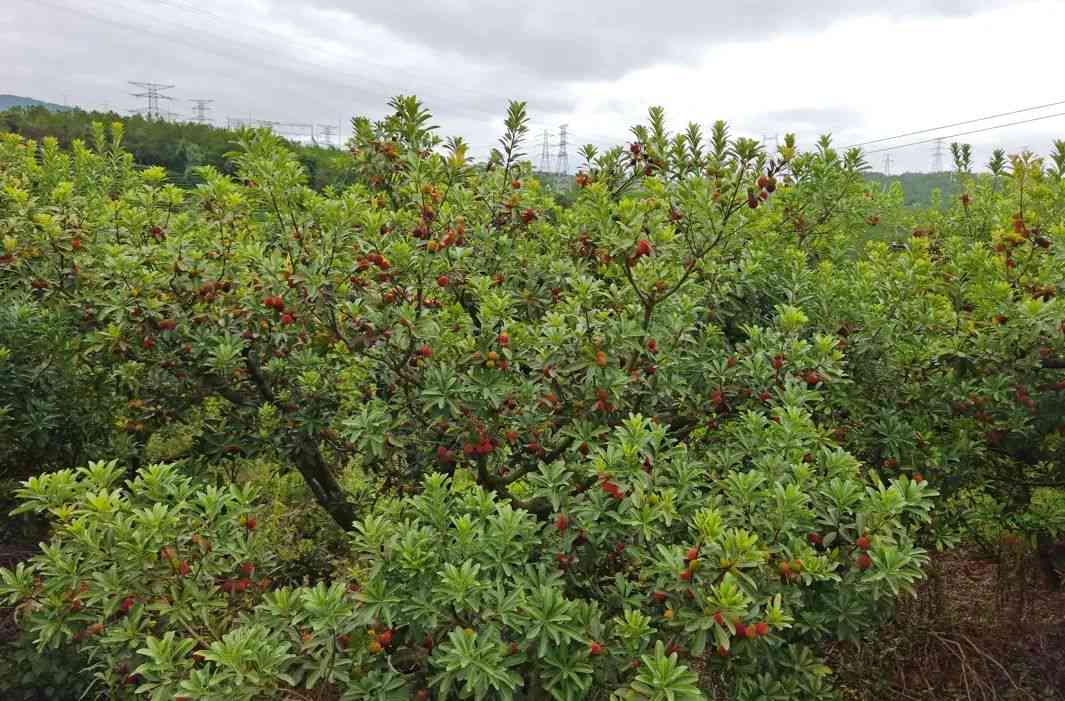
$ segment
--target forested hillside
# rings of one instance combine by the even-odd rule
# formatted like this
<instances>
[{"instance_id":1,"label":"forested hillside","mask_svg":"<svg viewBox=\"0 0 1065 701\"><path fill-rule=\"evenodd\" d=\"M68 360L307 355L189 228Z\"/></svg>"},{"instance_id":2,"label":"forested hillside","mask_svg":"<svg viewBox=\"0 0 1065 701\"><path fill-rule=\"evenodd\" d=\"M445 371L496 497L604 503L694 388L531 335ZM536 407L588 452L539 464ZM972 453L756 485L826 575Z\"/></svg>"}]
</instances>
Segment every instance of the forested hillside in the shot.
<instances>
[{"instance_id":1,"label":"forested hillside","mask_svg":"<svg viewBox=\"0 0 1065 701\"><path fill-rule=\"evenodd\" d=\"M40 106L13 108L0 113L0 132L11 132L37 141L49 136L57 139L60 145L67 147L76 139L92 142L92 123L122 122L124 129L124 144L138 165L164 167L171 182L186 186L198 182L193 169L209 164L222 172L233 173L232 161L227 156L235 147L237 137L233 131L202 124L147 119L140 116L122 116L112 113L88 112L78 109L59 111ZM319 189L329 186L342 187L352 181L348 159L337 150L285 142L285 147L293 152L308 175L312 187Z\"/></svg>"}]
</instances>

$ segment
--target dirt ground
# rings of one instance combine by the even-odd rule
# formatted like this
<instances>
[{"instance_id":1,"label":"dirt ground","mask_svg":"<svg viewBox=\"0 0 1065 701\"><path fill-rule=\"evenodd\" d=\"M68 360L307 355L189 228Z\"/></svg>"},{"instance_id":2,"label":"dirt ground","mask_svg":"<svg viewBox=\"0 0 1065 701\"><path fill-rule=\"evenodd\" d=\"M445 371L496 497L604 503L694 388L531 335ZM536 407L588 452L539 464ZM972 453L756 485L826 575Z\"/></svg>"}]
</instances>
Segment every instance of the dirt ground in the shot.
<instances>
[{"instance_id":1,"label":"dirt ground","mask_svg":"<svg viewBox=\"0 0 1065 701\"><path fill-rule=\"evenodd\" d=\"M1037 568L1024 561L1005 568L973 551L958 550L935 556L931 576L914 599L902 601L893 622L881 629L873 642L861 646L839 645L830 650L829 660L844 698L853 701L881 701L895 699L906 701L980 701L1005 700L1044 701L1065 699L1065 589L1053 587L1036 574Z\"/></svg>"}]
</instances>

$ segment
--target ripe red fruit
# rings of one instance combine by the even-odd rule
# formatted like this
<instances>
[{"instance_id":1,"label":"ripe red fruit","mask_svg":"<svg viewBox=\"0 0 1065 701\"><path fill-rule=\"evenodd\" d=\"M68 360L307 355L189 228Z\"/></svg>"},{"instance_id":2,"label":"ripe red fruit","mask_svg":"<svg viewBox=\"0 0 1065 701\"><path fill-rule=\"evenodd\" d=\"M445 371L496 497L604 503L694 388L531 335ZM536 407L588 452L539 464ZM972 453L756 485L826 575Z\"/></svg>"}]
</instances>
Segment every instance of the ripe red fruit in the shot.
<instances>
[{"instance_id":1,"label":"ripe red fruit","mask_svg":"<svg viewBox=\"0 0 1065 701\"><path fill-rule=\"evenodd\" d=\"M555 524L556 528L560 534L564 534L567 529L569 525L569 521L568 517L564 514L560 514L556 517Z\"/></svg>"},{"instance_id":2,"label":"ripe red fruit","mask_svg":"<svg viewBox=\"0 0 1065 701\"><path fill-rule=\"evenodd\" d=\"M119 607L122 612L127 612L131 610L135 603L135 597L130 596L123 599Z\"/></svg>"},{"instance_id":3,"label":"ripe red fruit","mask_svg":"<svg viewBox=\"0 0 1065 701\"><path fill-rule=\"evenodd\" d=\"M602 655L605 651L605 647L598 642L592 641L589 646L589 655L593 656L597 656Z\"/></svg>"},{"instance_id":4,"label":"ripe red fruit","mask_svg":"<svg viewBox=\"0 0 1065 701\"><path fill-rule=\"evenodd\" d=\"M162 319L158 325L160 330L167 331L171 331L175 329L177 324L176 320L170 319Z\"/></svg>"},{"instance_id":5,"label":"ripe red fruit","mask_svg":"<svg viewBox=\"0 0 1065 701\"><path fill-rule=\"evenodd\" d=\"M252 516L248 516L244 521L244 525L246 529L250 531L254 531L257 526L257 522L256 517Z\"/></svg>"},{"instance_id":6,"label":"ripe red fruit","mask_svg":"<svg viewBox=\"0 0 1065 701\"><path fill-rule=\"evenodd\" d=\"M535 211L530 208L523 211L522 215L522 219L525 224L529 224L536 219L537 216Z\"/></svg>"},{"instance_id":7,"label":"ripe red fruit","mask_svg":"<svg viewBox=\"0 0 1065 701\"><path fill-rule=\"evenodd\" d=\"M431 348L427 345L422 345L418 351L419 355L424 358L428 358L432 356L432 352Z\"/></svg>"},{"instance_id":8,"label":"ripe red fruit","mask_svg":"<svg viewBox=\"0 0 1065 701\"><path fill-rule=\"evenodd\" d=\"M178 575L183 577L188 575L191 571L191 568L189 564L186 560L182 560L179 564L177 570Z\"/></svg>"},{"instance_id":9,"label":"ripe red fruit","mask_svg":"<svg viewBox=\"0 0 1065 701\"><path fill-rule=\"evenodd\" d=\"M821 381L821 376L815 371L811 370L804 373L804 379L808 385L813 386Z\"/></svg>"},{"instance_id":10,"label":"ripe red fruit","mask_svg":"<svg viewBox=\"0 0 1065 701\"><path fill-rule=\"evenodd\" d=\"M680 580L686 582L691 580L693 572L689 569L686 569L681 572L679 576Z\"/></svg>"},{"instance_id":11,"label":"ripe red fruit","mask_svg":"<svg viewBox=\"0 0 1065 701\"><path fill-rule=\"evenodd\" d=\"M657 345L656 340L652 338L648 340L647 345L647 350L652 353L657 353Z\"/></svg>"},{"instance_id":12,"label":"ripe red fruit","mask_svg":"<svg viewBox=\"0 0 1065 701\"><path fill-rule=\"evenodd\" d=\"M868 554L864 553L860 554L856 560L856 564L859 569L865 570L872 566L872 559Z\"/></svg>"},{"instance_id":13,"label":"ripe red fruit","mask_svg":"<svg viewBox=\"0 0 1065 701\"><path fill-rule=\"evenodd\" d=\"M817 533L810 533L807 538L809 542L813 545L818 546L822 544L822 537Z\"/></svg>"},{"instance_id":14,"label":"ripe red fruit","mask_svg":"<svg viewBox=\"0 0 1065 701\"><path fill-rule=\"evenodd\" d=\"M509 345L509 336L505 331L499 334L497 340L500 345L505 347Z\"/></svg>"},{"instance_id":15,"label":"ripe red fruit","mask_svg":"<svg viewBox=\"0 0 1065 701\"><path fill-rule=\"evenodd\" d=\"M637 243L634 257L638 258L649 255L654 251L649 241L645 239L640 239Z\"/></svg>"},{"instance_id":16,"label":"ripe red fruit","mask_svg":"<svg viewBox=\"0 0 1065 701\"><path fill-rule=\"evenodd\" d=\"M251 577L254 573L256 569L254 564L250 562L245 562L240 565L239 571L246 577Z\"/></svg>"},{"instance_id":17,"label":"ripe red fruit","mask_svg":"<svg viewBox=\"0 0 1065 701\"><path fill-rule=\"evenodd\" d=\"M596 365L602 368L606 367L608 363L608 357L605 352L601 351L597 351L595 355L595 361Z\"/></svg>"},{"instance_id":18,"label":"ripe red fruit","mask_svg":"<svg viewBox=\"0 0 1065 701\"><path fill-rule=\"evenodd\" d=\"M719 625L723 627L726 625L725 620L723 616L719 610L713 616L714 621Z\"/></svg>"},{"instance_id":19,"label":"ripe red fruit","mask_svg":"<svg viewBox=\"0 0 1065 701\"><path fill-rule=\"evenodd\" d=\"M926 481L922 474L920 473L916 473L913 477L913 481L919 483L925 482Z\"/></svg>"},{"instance_id":20,"label":"ripe red fruit","mask_svg":"<svg viewBox=\"0 0 1065 701\"><path fill-rule=\"evenodd\" d=\"M759 635L757 625L754 625L745 627L745 636L749 639L754 639Z\"/></svg>"},{"instance_id":21,"label":"ripe red fruit","mask_svg":"<svg viewBox=\"0 0 1065 701\"><path fill-rule=\"evenodd\" d=\"M765 622L758 622L755 626L756 633L760 637L767 635L769 630L769 625Z\"/></svg>"},{"instance_id":22,"label":"ripe red fruit","mask_svg":"<svg viewBox=\"0 0 1065 701\"><path fill-rule=\"evenodd\" d=\"M376 640L382 647L386 647L390 645L392 641L393 637L393 632L391 629L387 629L382 632L376 636Z\"/></svg>"},{"instance_id":23,"label":"ripe red fruit","mask_svg":"<svg viewBox=\"0 0 1065 701\"><path fill-rule=\"evenodd\" d=\"M147 350L150 350L154 348L156 344L154 337L148 336L143 339L142 343L142 347Z\"/></svg>"},{"instance_id":24,"label":"ripe red fruit","mask_svg":"<svg viewBox=\"0 0 1065 701\"><path fill-rule=\"evenodd\" d=\"M856 540L857 547L864 551L869 550L871 544L869 538L863 535Z\"/></svg>"},{"instance_id":25,"label":"ripe red fruit","mask_svg":"<svg viewBox=\"0 0 1065 701\"><path fill-rule=\"evenodd\" d=\"M652 596L657 603L662 603L667 597L666 592L660 590L653 592Z\"/></svg>"},{"instance_id":26,"label":"ripe red fruit","mask_svg":"<svg viewBox=\"0 0 1065 701\"><path fill-rule=\"evenodd\" d=\"M448 275L440 275L436 280L439 287L447 287L450 281Z\"/></svg>"},{"instance_id":27,"label":"ripe red fruit","mask_svg":"<svg viewBox=\"0 0 1065 701\"><path fill-rule=\"evenodd\" d=\"M726 366L729 368L735 367L738 362L736 356L729 356L726 362Z\"/></svg>"},{"instance_id":28,"label":"ripe red fruit","mask_svg":"<svg viewBox=\"0 0 1065 701\"><path fill-rule=\"evenodd\" d=\"M295 317L290 313L284 313L281 317L281 323L286 326L291 325L295 322Z\"/></svg>"},{"instance_id":29,"label":"ripe red fruit","mask_svg":"<svg viewBox=\"0 0 1065 701\"><path fill-rule=\"evenodd\" d=\"M744 623L737 621L735 624L735 633L737 637L747 637L747 627Z\"/></svg>"},{"instance_id":30,"label":"ripe red fruit","mask_svg":"<svg viewBox=\"0 0 1065 701\"><path fill-rule=\"evenodd\" d=\"M699 549L697 546L693 546L688 550L684 559L688 562L695 560L699 557Z\"/></svg>"},{"instance_id":31,"label":"ripe red fruit","mask_svg":"<svg viewBox=\"0 0 1065 701\"><path fill-rule=\"evenodd\" d=\"M515 179L511 181L511 187L516 190L521 188L522 184L520 180L516 179Z\"/></svg>"},{"instance_id":32,"label":"ripe red fruit","mask_svg":"<svg viewBox=\"0 0 1065 701\"><path fill-rule=\"evenodd\" d=\"M420 688L415 694L415 699L418 701L426 701L430 698L430 694L429 690L425 688Z\"/></svg>"}]
</instances>

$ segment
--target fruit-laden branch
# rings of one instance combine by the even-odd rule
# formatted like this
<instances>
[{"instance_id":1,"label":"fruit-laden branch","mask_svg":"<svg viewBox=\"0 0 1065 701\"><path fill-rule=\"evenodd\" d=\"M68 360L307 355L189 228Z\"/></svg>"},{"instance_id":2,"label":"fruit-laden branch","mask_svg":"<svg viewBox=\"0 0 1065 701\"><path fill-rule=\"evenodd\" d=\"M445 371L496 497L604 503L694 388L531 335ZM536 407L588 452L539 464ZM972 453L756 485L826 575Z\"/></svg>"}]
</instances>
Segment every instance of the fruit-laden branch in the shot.
<instances>
[{"instance_id":1,"label":"fruit-laden branch","mask_svg":"<svg viewBox=\"0 0 1065 701\"><path fill-rule=\"evenodd\" d=\"M303 431L295 433L295 445L290 448L289 455L318 503L342 529L351 530L357 517L357 509L347 498L321 453L318 443ZM245 366L252 381L263 400L276 405L276 397L250 350L246 348L244 352Z\"/></svg>"}]
</instances>

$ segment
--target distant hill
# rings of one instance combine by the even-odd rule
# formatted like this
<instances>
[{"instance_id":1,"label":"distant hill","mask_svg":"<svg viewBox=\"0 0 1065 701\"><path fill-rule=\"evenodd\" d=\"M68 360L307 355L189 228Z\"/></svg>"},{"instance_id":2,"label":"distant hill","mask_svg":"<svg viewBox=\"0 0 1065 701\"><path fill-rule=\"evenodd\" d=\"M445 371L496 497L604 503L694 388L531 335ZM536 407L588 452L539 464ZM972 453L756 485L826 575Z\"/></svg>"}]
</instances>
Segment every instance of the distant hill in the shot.
<instances>
[{"instance_id":1,"label":"distant hill","mask_svg":"<svg viewBox=\"0 0 1065 701\"><path fill-rule=\"evenodd\" d=\"M0 94L0 111L6 110L13 107L42 107L54 111L67 111L71 108L65 106L38 100L33 98L26 97L7 94Z\"/></svg>"},{"instance_id":2,"label":"distant hill","mask_svg":"<svg viewBox=\"0 0 1065 701\"><path fill-rule=\"evenodd\" d=\"M960 187L952 172L926 173L906 173L888 176L880 173L871 172L866 174L867 180L886 186L896 181L900 183L904 194L904 203L909 206L928 207L932 202L932 194L933 190L939 189L943 203L948 203L961 194Z\"/></svg>"}]
</instances>

